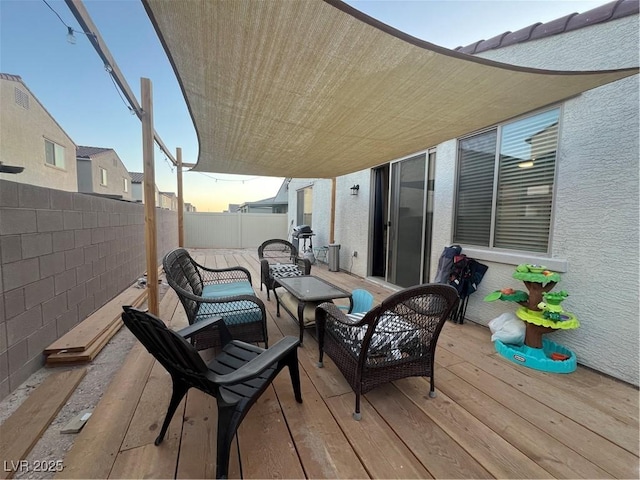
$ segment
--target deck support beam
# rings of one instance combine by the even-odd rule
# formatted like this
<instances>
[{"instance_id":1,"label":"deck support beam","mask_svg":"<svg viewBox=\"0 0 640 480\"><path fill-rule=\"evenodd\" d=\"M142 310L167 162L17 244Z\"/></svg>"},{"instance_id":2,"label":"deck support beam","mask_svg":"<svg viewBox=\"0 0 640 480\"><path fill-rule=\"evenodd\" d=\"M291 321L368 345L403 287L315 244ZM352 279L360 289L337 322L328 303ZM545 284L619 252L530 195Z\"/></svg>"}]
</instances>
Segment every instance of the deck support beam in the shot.
<instances>
[{"instance_id":1,"label":"deck support beam","mask_svg":"<svg viewBox=\"0 0 640 480\"><path fill-rule=\"evenodd\" d=\"M157 243L157 229L155 195L154 135L153 118L152 84L149 78L141 78L142 117L143 177L143 184L145 211L145 235L148 297L147 304L149 312L155 315L159 315L158 286Z\"/></svg>"},{"instance_id":2,"label":"deck support beam","mask_svg":"<svg viewBox=\"0 0 640 480\"><path fill-rule=\"evenodd\" d=\"M331 179L331 200L330 223L330 228L329 243L334 245L335 241L335 221L336 199L336 179L335 177Z\"/></svg>"},{"instance_id":3,"label":"deck support beam","mask_svg":"<svg viewBox=\"0 0 640 480\"><path fill-rule=\"evenodd\" d=\"M179 146L176 150L177 170L177 184L178 206L178 247L184 247L184 200L183 195L182 154L182 150Z\"/></svg>"}]
</instances>

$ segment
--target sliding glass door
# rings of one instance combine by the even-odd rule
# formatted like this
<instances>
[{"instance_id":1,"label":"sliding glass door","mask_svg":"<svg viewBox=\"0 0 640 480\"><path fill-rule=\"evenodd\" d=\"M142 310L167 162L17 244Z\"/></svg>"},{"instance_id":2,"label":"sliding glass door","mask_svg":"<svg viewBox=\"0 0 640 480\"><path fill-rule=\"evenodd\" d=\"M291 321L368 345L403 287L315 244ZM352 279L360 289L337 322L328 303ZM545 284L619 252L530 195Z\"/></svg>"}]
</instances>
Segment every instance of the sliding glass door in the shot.
<instances>
[{"instance_id":1,"label":"sliding glass door","mask_svg":"<svg viewBox=\"0 0 640 480\"><path fill-rule=\"evenodd\" d=\"M426 217L426 184L427 162L425 153L391 164L389 211L387 267L387 281L403 288L422 283L423 275Z\"/></svg>"}]
</instances>

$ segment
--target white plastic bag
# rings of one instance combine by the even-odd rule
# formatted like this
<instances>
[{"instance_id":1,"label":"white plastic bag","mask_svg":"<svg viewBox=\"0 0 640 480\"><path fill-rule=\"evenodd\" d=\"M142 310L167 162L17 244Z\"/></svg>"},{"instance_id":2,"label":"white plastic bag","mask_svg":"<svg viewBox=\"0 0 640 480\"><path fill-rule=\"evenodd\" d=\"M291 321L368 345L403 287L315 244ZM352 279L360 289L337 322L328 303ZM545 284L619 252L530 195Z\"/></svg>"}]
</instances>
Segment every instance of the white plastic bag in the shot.
<instances>
[{"instance_id":1,"label":"white plastic bag","mask_svg":"<svg viewBox=\"0 0 640 480\"><path fill-rule=\"evenodd\" d=\"M525 323L521 320L512 312L507 312L492 320L488 324L489 327L492 333L491 341L499 340L505 344L520 345L524 343L526 328Z\"/></svg>"}]
</instances>

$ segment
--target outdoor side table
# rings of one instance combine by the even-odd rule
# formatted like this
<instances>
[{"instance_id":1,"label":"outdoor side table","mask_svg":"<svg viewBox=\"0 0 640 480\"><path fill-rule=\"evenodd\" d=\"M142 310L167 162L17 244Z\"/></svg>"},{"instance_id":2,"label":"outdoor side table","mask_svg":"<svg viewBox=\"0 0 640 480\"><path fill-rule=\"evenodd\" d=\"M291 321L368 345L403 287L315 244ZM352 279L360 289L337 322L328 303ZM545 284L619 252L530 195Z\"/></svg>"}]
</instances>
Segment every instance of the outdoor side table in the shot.
<instances>
[{"instance_id":1,"label":"outdoor side table","mask_svg":"<svg viewBox=\"0 0 640 480\"><path fill-rule=\"evenodd\" d=\"M291 296L295 300L292 305L280 298L278 291L274 289L277 305L277 316L280 317L280 307L281 305L292 317L298 321L300 330L300 344L302 344L305 325L304 310L308 304L316 305L323 302L341 298L348 298L350 303L349 312L353 309L353 300L350 292L341 289L315 276L307 275L309 276L303 276L275 279L275 286L282 286ZM296 306L297 312L293 313ZM311 326L310 322L307 326Z\"/></svg>"}]
</instances>

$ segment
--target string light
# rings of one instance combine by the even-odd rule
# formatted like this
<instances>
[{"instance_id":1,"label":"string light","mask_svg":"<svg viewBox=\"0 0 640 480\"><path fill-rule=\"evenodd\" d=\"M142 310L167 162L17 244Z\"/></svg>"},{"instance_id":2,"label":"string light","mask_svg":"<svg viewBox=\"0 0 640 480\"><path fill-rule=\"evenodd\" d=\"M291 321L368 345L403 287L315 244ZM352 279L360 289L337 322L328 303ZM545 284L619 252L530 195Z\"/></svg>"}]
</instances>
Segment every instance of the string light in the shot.
<instances>
[{"instance_id":1,"label":"string light","mask_svg":"<svg viewBox=\"0 0 640 480\"><path fill-rule=\"evenodd\" d=\"M58 13L46 0L42 0L45 5L53 12L67 29L67 41L72 44L76 44L76 38L73 33L80 33L88 37L93 37L96 41L97 38L95 34L91 32L86 32L74 29L66 23ZM124 104L132 115L136 114L135 108L128 104L123 95L115 80L112 66L105 62L104 68L112 82L119 96ZM240 182L244 184L262 177L255 177L247 179L231 179L215 177L201 172L196 172L217 182ZM161 146L155 140L154 144L164 156L164 160L170 168L173 174L175 166L168 158Z\"/></svg>"},{"instance_id":2,"label":"string light","mask_svg":"<svg viewBox=\"0 0 640 480\"><path fill-rule=\"evenodd\" d=\"M71 44L76 44L76 39L74 35L74 31L72 27L68 27L67 42Z\"/></svg>"},{"instance_id":3,"label":"string light","mask_svg":"<svg viewBox=\"0 0 640 480\"><path fill-rule=\"evenodd\" d=\"M42 0L47 6L58 18L67 29L67 41L71 44L76 44L76 38L73 33L81 33L89 37L97 38L92 32L86 32L74 29L66 23L53 7L45 0ZM119 96L124 104L132 115L136 115L135 109L126 102L120 90L113 77L113 70L112 66L105 62L104 68L112 82Z\"/></svg>"},{"instance_id":4,"label":"string light","mask_svg":"<svg viewBox=\"0 0 640 480\"><path fill-rule=\"evenodd\" d=\"M73 33L80 33L85 35L89 37L95 37L94 33L89 32L85 32L80 30L76 30L67 24L57 12L46 0L42 0L47 6L59 19L62 23L67 29L67 41L71 44L76 44L76 39Z\"/></svg>"},{"instance_id":5,"label":"string light","mask_svg":"<svg viewBox=\"0 0 640 480\"><path fill-rule=\"evenodd\" d=\"M260 179L262 177L254 177L247 179L230 179L215 177L207 174L203 172L194 172L200 174L217 182L219 181L222 182L241 182L243 185L245 182L249 182L251 181Z\"/></svg>"}]
</instances>

